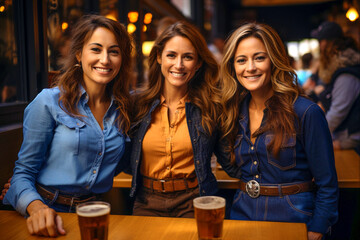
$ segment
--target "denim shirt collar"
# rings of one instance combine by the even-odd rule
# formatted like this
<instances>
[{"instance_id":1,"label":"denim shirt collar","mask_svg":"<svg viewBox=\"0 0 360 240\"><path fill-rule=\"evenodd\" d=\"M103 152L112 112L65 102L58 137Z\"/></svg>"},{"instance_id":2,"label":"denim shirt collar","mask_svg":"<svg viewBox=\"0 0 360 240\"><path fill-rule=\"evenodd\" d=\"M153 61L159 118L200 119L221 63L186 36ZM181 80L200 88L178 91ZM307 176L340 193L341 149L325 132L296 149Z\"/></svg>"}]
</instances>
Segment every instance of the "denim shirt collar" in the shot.
<instances>
[{"instance_id":1,"label":"denim shirt collar","mask_svg":"<svg viewBox=\"0 0 360 240\"><path fill-rule=\"evenodd\" d=\"M240 126L243 130L244 133L248 134L249 128L249 103L251 99L251 95L249 92L245 97L240 106L239 122ZM262 127L265 123L266 118L268 110L266 107L263 111L264 113L263 118L261 124Z\"/></svg>"},{"instance_id":2,"label":"denim shirt collar","mask_svg":"<svg viewBox=\"0 0 360 240\"><path fill-rule=\"evenodd\" d=\"M88 102L89 98L87 93L85 89L82 85L83 84L79 84L80 97L80 101L82 104L86 104ZM109 107L110 105L109 109L112 108L115 99L113 95L111 95L111 101Z\"/></svg>"}]
</instances>

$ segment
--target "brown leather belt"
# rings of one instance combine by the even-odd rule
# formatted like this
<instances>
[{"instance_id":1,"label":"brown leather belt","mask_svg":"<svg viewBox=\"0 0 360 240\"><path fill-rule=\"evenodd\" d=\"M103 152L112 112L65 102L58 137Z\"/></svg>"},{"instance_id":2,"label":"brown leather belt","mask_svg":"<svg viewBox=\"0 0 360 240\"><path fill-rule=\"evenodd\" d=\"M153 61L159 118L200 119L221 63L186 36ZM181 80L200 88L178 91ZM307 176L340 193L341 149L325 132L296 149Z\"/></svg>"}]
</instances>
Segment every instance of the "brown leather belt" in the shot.
<instances>
[{"instance_id":1,"label":"brown leather belt","mask_svg":"<svg viewBox=\"0 0 360 240\"><path fill-rule=\"evenodd\" d=\"M152 190L153 190L161 192L172 192L185 190L194 188L198 186L198 182L196 177L188 179L185 178L181 179L163 179L165 180L159 179L154 179L146 177L143 177L143 186Z\"/></svg>"},{"instance_id":2,"label":"brown leather belt","mask_svg":"<svg viewBox=\"0 0 360 240\"><path fill-rule=\"evenodd\" d=\"M315 189L314 182L307 182L289 185L282 185L282 184L270 186L265 185L261 185L257 183L255 180L252 180L247 183L246 183L242 181L239 182L240 188L240 190L244 191L246 193L251 197L256 197L260 195L269 196L277 196L290 195L299 193L303 192L307 192L311 191ZM258 184L258 189L256 190L256 184L250 184L250 187L245 185L253 182L254 182ZM251 185L252 185L255 190L251 189ZM256 191L259 193L256 194Z\"/></svg>"},{"instance_id":3,"label":"brown leather belt","mask_svg":"<svg viewBox=\"0 0 360 240\"><path fill-rule=\"evenodd\" d=\"M94 195L87 195L83 197L73 197L65 195L59 193L55 201L55 203L65 205L71 206L75 206L81 203L88 202L86 201L96 200L96 196ZM37 184L36 183L36 188L38 193L45 199L49 200L53 200L56 197L55 194L49 191L43 187Z\"/></svg>"}]
</instances>

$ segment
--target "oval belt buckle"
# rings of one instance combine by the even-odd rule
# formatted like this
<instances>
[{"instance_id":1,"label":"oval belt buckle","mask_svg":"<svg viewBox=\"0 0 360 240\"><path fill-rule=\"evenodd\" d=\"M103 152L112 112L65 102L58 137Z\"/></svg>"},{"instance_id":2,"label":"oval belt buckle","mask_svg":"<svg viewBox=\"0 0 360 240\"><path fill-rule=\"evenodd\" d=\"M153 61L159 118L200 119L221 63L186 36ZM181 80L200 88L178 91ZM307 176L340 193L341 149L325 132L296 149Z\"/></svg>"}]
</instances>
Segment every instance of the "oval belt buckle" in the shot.
<instances>
[{"instance_id":1,"label":"oval belt buckle","mask_svg":"<svg viewBox=\"0 0 360 240\"><path fill-rule=\"evenodd\" d=\"M251 180L246 183L246 191L248 195L252 198L256 198L259 197L260 193L260 184L255 180Z\"/></svg>"}]
</instances>

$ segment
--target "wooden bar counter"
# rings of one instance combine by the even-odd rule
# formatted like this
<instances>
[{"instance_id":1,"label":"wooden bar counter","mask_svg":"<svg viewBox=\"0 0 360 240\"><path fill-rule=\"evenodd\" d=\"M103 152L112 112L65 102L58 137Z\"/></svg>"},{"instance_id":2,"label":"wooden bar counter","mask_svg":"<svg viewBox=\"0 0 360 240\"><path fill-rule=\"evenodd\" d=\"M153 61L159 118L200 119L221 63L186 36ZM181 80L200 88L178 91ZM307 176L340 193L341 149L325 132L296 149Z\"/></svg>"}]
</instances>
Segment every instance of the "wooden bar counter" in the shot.
<instances>
[{"instance_id":1,"label":"wooden bar counter","mask_svg":"<svg viewBox=\"0 0 360 240\"><path fill-rule=\"evenodd\" d=\"M338 150L334 151L335 158L335 162L337 173L339 185L340 188L360 188L360 156L353 150Z\"/></svg>"},{"instance_id":2,"label":"wooden bar counter","mask_svg":"<svg viewBox=\"0 0 360 240\"><path fill-rule=\"evenodd\" d=\"M197 231L195 219L132 216L122 215L110 215L109 236L108 240L140 240L144 239L149 240L197 240ZM307 240L307 232L306 225L302 223L290 223L270 222L250 221L224 220L223 240L228 240L266 240L290 239L295 240ZM29 234L26 226L26 221L21 215L14 211L3 211L0 211L0 239L15 240L53 239L55 238L48 238L33 236ZM63 219L64 223L64 227L68 235L58 237L59 240L66 239L80 239L80 235L77 218L77 215L73 213L59 213Z\"/></svg>"},{"instance_id":3,"label":"wooden bar counter","mask_svg":"<svg viewBox=\"0 0 360 240\"><path fill-rule=\"evenodd\" d=\"M335 162L338 178L339 188L360 188L360 156L353 150L338 150L334 152L335 158ZM215 174L218 181L218 185L220 189L238 189L238 184L236 183L240 180L229 177L222 169L217 169ZM113 187L122 188L131 188L131 175L121 173L114 178Z\"/></svg>"}]
</instances>

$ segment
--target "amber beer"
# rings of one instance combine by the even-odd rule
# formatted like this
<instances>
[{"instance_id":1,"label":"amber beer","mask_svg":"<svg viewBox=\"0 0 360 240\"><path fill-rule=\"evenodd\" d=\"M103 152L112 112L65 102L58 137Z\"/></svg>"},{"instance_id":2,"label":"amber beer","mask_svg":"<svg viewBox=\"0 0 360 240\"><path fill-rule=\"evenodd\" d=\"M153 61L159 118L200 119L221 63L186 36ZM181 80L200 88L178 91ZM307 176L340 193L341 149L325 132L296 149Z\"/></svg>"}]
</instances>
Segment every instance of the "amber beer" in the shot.
<instances>
[{"instance_id":1,"label":"amber beer","mask_svg":"<svg viewBox=\"0 0 360 240\"><path fill-rule=\"evenodd\" d=\"M198 233L199 240L210 240L208 239L217 240L222 240L223 222L225 215L225 207L226 203L224 198L215 196L205 196L203 197L199 197L194 199L193 204L194 202L195 218L197 223Z\"/></svg>"},{"instance_id":2,"label":"amber beer","mask_svg":"<svg viewBox=\"0 0 360 240\"><path fill-rule=\"evenodd\" d=\"M108 240L108 231L110 208L110 204L105 202L97 201L92 201L85 203L81 204L76 207L76 212L78 216L79 225L81 234L81 240Z\"/></svg>"}]
</instances>

